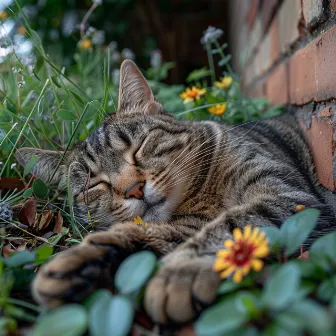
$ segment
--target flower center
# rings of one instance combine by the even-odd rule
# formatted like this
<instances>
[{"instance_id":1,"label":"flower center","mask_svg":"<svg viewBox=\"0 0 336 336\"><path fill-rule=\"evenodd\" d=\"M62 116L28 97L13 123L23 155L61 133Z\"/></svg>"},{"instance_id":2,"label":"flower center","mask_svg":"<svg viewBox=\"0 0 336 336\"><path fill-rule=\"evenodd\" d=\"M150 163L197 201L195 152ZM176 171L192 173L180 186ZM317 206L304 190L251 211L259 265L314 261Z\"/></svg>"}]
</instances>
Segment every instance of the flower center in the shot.
<instances>
[{"instance_id":1,"label":"flower center","mask_svg":"<svg viewBox=\"0 0 336 336\"><path fill-rule=\"evenodd\" d=\"M233 255L232 257L233 261L238 267L242 267L247 263L249 262L255 248L254 247L252 244L248 244L245 242L240 242L235 250Z\"/></svg>"},{"instance_id":2,"label":"flower center","mask_svg":"<svg viewBox=\"0 0 336 336\"><path fill-rule=\"evenodd\" d=\"M196 91L191 91L190 93L189 91L189 96L192 98L196 97L198 94L198 92Z\"/></svg>"}]
</instances>

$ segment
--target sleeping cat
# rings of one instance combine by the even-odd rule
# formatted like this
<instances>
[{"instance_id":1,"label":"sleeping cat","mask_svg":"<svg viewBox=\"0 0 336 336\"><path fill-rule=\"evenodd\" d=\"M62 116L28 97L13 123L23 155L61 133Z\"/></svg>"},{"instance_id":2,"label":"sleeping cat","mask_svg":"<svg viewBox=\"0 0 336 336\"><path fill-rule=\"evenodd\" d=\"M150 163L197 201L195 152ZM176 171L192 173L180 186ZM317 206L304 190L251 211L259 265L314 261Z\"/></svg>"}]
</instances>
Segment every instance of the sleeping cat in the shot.
<instances>
[{"instance_id":1,"label":"sleeping cat","mask_svg":"<svg viewBox=\"0 0 336 336\"><path fill-rule=\"evenodd\" d=\"M308 146L293 117L287 116L265 121L253 122L238 126L229 126L210 121L197 122L179 121L164 111L162 106L154 97L146 81L133 62L125 60L121 67L119 103L118 112L107 117L103 124L84 141L67 153L56 174L52 174L59 163L60 153L32 148L21 148L16 155L18 161L24 166L34 154L40 158L33 171L34 175L51 184L64 183L69 178L72 195L74 213L80 222L89 223L88 209L91 219L110 228L106 231L89 234L82 243L58 255L40 269L33 283L33 293L36 301L50 309L66 302L77 302L82 300L98 287L107 287L112 283L115 270L123 259L133 252L149 248L162 258L163 265L147 286L144 301L145 310L154 321L162 324L187 322L196 317L203 309L214 301L220 278L212 269L216 251L223 247L223 241L232 237L232 230L236 227L242 228L248 224L255 226L280 226L284 220L293 214L298 204L319 209L321 213L317 227L304 245L308 247L313 239L332 230L335 222L335 215L324 200L322 190L317 182ZM132 222L138 216L150 225L146 228Z\"/></svg>"}]
</instances>

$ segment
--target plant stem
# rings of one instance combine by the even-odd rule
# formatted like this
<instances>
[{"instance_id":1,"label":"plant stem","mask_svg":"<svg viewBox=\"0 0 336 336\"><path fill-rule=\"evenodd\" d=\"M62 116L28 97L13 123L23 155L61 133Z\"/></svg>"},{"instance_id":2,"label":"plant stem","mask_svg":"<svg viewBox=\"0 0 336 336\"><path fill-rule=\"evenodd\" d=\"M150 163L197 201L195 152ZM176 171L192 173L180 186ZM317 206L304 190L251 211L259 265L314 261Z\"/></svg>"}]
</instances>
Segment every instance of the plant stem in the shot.
<instances>
[{"instance_id":1,"label":"plant stem","mask_svg":"<svg viewBox=\"0 0 336 336\"><path fill-rule=\"evenodd\" d=\"M215 43L217 49L219 54L220 54L220 55L223 60L225 57L225 55L222 49L217 40L212 41ZM230 65L228 64L230 63L226 63L225 65L228 72L231 76L233 75L233 71Z\"/></svg>"},{"instance_id":2,"label":"plant stem","mask_svg":"<svg viewBox=\"0 0 336 336\"><path fill-rule=\"evenodd\" d=\"M208 59L210 70L212 83L213 85L216 79L215 70L214 62L213 57L213 56L211 52L211 48L209 43L206 43L206 47Z\"/></svg>"},{"instance_id":3,"label":"plant stem","mask_svg":"<svg viewBox=\"0 0 336 336\"><path fill-rule=\"evenodd\" d=\"M44 93L49 82L49 79L47 79L38 98L28 116L21 130L7 159L0 173L0 177L2 176L5 169L5 168L9 162L19 141L20 140L23 133L28 124L31 117L35 109L39 103Z\"/></svg>"}]
</instances>

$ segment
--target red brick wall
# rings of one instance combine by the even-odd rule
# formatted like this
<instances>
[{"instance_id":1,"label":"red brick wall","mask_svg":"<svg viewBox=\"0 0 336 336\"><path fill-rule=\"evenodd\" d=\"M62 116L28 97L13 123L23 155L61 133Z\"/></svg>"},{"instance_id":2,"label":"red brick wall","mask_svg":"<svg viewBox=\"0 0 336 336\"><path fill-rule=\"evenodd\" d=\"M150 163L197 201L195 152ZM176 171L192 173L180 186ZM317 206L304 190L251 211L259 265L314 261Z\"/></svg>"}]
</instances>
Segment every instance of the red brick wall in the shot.
<instances>
[{"instance_id":1,"label":"red brick wall","mask_svg":"<svg viewBox=\"0 0 336 336\"><path fill-rule=\"evenodd\" d=\"M294 109L301 120L300 124L308 135L315 161L316 169L321 183L332 191L336 191L336 99L336 0L230 0L231 24L230 30L234 67L241 75L245 91L251 96L265 96L274 104L282 104L290 106Z\"/></svg>"}]
</instances>

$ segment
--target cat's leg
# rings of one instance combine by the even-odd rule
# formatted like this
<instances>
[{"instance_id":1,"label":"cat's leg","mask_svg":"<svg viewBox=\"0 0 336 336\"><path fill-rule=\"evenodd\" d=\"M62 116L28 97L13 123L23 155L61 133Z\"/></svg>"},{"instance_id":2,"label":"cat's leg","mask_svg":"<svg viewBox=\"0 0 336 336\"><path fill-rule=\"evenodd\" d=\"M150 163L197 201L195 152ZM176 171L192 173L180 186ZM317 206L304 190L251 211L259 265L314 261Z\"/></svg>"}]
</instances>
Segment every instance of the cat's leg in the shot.
<instances>
[{"instance_id":1,"label":"cat's leg","mask_svg":"<svg viewBox=\"0 0 336 336\"><path fill-rule=\"evenodd\" d=\"M170 225L158 224L160 225L152 224L147 228L131 223L122 223L114 226L108 231L94 233L87 236L82 243L63 252L57 255L49 262L41 267L34 280L32 286L33 295L36 301L47 308L53 308L58 306L67 302L80 302L97 288L105 287L112 287L113 281L113 276L120 263L129 255L139 250L148 248L154 251L157 255L161 256L166 254L176 248L179 243L185 241L186 237Z\"/></svg>"}]
</instances>

